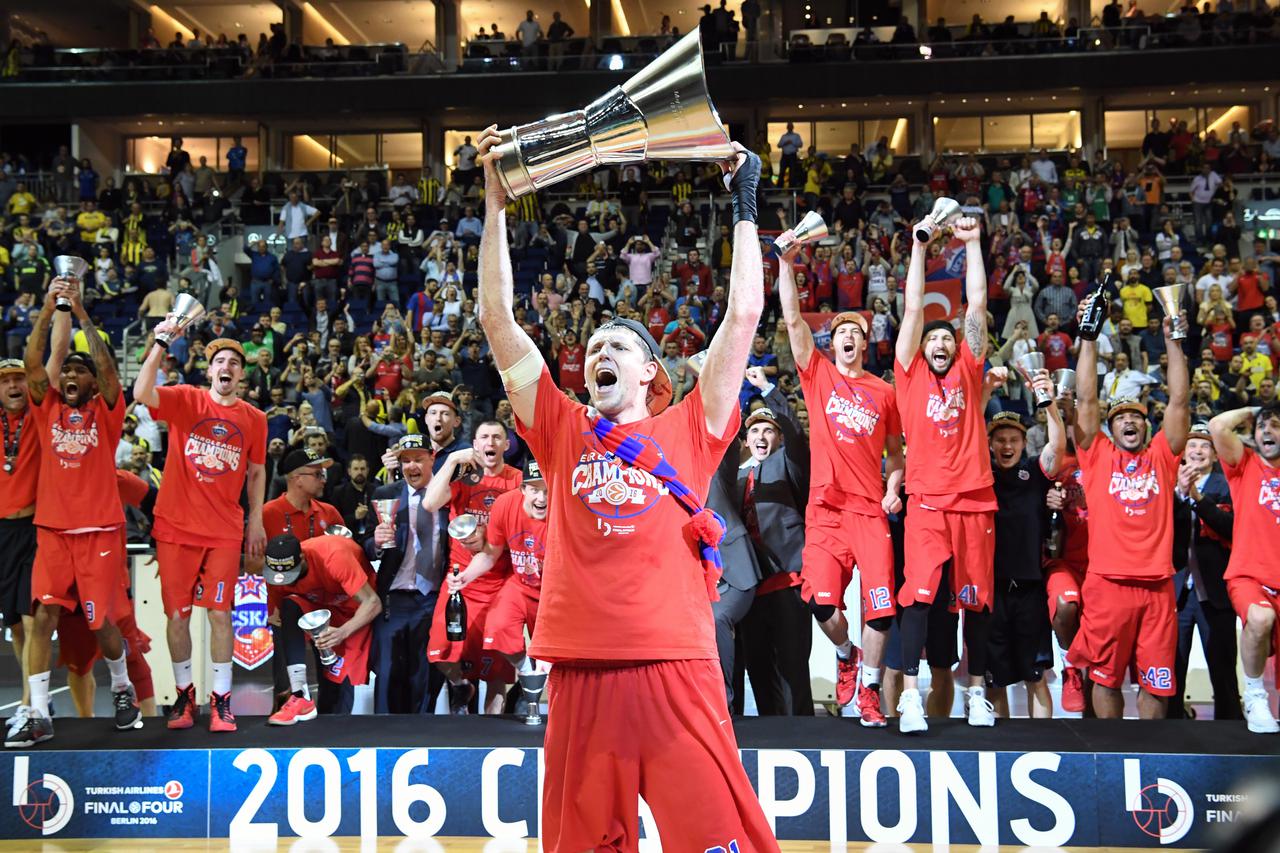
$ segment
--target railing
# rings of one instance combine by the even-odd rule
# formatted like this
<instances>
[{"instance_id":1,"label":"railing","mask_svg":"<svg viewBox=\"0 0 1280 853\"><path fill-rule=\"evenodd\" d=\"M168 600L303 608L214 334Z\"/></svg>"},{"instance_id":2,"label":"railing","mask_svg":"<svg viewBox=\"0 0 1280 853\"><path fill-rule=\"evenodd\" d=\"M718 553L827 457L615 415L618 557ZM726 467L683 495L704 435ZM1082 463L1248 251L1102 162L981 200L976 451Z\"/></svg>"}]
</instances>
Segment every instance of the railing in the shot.
<instances>
[{"instance_id":1,"label":"railing","mask_svg":"<svg viewBox=\"0 0 1280 853\"><path fill-rule=\"evenodd\" d=\"M121 376L121 383L125 388L132 387L134 362L132 355L131 338L145 339L146 335L142 333L144 320L140 317L122 329L121 357L119 361L119 372Z\"/></svg>"}]
</instances>

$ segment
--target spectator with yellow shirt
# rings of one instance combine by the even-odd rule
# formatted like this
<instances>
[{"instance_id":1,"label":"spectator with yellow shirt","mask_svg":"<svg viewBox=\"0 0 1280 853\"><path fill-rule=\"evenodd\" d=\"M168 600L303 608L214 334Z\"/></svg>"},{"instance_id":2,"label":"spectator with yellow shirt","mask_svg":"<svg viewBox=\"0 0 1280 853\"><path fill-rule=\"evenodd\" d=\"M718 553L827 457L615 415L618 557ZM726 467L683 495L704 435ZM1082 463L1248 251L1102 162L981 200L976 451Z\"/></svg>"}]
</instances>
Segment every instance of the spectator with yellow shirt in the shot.
<instances>
[{"instance_id":1,"label":"spectator with yellow shirt","mask_svg":"<svg viewBox=\"0 0 1280 853\"><path fill-rule=\"evenodd\" d=\"M1258 336L1251 334L1241 335L1241 349L1240 356L1242 364L1240 374L1247 377L1251 391L1257 392L1263 379L1272 377L1272 364L1269 356L1257 350Z\"/></svg>"},{"instance_id":2,"label":"spectator with yellow shirt","mask_svg":"<svg viewBox=\"0 0 1280 853\"><path fill-rule=\"evenodd\" d=\"M34 211L37 201L34 195L29 192L26 183L19 180L16 184L14 192L9 198L7 204L7 209L10 216L29 215Z\"/></svg>"},{"instance_id":3,"label":"spectator with yellow shirt","mask_svg":"<svg viewBox=\"0 0 1280 853\"><path fill-rule=\"evenodd\" d=\"M1121 287L1119 292L1124 308L1125 317L1129 319L1135 328L1145 328L1147 324L1149 308L1154 296L1151 289L1140 281L1138 269L1129 269L1125 282Z\"/></svg>"},{"instance_id":4,"label":"spectator with yellow shirt","mask_svg":"<svg viewBox=\"0 0 1280 853\"><path fill-rule=\"evenodd\" d=\"M76 219L76 225L79 231L82 253L92 252L100 232L109 223L106 215L99 211L94 200L88 199L81 202L81 210Z\"/></svg>"}]
</instances>

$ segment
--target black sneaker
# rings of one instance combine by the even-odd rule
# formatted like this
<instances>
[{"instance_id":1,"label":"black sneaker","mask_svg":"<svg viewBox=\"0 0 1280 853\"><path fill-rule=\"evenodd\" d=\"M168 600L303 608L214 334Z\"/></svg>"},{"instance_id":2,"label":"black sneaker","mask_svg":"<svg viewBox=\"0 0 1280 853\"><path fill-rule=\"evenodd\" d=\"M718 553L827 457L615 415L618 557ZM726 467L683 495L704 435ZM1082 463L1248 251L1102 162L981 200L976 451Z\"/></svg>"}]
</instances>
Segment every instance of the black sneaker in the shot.
<instances>
[{"instance_id":1,"label":"black sneaker","mask_svg":"<svg viewBox=\"0 0 1280 853\"><path fill-rule=\"evenodd\" d=\"M448 684L449 706L451 715L465 715L469 713L468 706L476 691L476 685L468 681L460 685Z\"/></svg>"},{"instance_id":2,"label":"black sneaker","mask_svg":"<svg viewBox=\"0 0 1280 853\"><path fill-rule=\"evenodd\" d=\"M128 730L142 727L142 715L137 701L134 687L131 683L124 689L112 692L112 697L116 729L121 730Z\"/></svg>"},{"instance_id":3,"label":"black sneaker","mask_svg":"<svg viewBox=\"0 0 1280 853\"><path fill-rule=\"evenodd\" d=\"M8 721L8 730L4 744L6 748L28 748L36 744L53 738L54 730L52 721L28 706L23 705L18 708L17 713Z\"/></svg>"}]
</instances>

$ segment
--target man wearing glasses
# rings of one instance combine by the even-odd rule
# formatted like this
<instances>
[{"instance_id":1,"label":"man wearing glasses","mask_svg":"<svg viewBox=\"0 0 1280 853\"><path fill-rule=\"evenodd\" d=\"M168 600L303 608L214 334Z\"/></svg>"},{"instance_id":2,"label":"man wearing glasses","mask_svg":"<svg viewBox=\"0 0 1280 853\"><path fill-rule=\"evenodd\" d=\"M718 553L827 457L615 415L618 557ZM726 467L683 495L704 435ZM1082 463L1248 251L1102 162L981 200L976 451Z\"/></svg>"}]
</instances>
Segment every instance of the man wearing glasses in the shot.
<instances>
[{"instance_id":1,"label":"man wearing glasses","mask_svg":"<svg viewBox=\"0 0 1280 853\"><path fill-rule=\"evenodd\" d=\"M289 533L301 541L324 534L329 526L343 526L343 517L336 507L319 500L325 491L328 469L335 461L309 448L293 450L283 459L278 473L286 478L286 491L263 506L263 526L269 538Z\"/></svg>"}]
</instances>

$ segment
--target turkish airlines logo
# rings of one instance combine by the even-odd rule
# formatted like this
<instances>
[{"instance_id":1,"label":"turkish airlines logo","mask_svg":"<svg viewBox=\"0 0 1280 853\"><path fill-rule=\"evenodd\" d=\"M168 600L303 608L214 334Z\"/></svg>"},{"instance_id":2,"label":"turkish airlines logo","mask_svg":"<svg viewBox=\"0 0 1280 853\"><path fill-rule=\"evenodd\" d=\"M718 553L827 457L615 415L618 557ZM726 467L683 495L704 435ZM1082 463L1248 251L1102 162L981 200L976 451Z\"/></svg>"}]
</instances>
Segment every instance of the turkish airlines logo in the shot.
<instances>
[{"instance_id":1,"label":"turkish airlines logo","mask_svg":"<svg viewBox=\"0 0 1280 853\"><path fill-rule=\"evenodd\" d=\"M832 426L837 441L852 443L856 438L870 436L874 434L880 418L880 413L873 398L856 389L851 388L852 400L841 396L835 388L831 391L824 408L825 413Z\"/></svg>"},{"instance_id":2,"label":"turkish airlines logo","mask_svg":"<svg viewBox=\"0 0 1280 853\"><path fill-rule=\"evenodd\" d=\"M199 480L207 482L222 475L240 470L244 447L244 437L242 431L234 424L217 418L202 420L193 427L184 446L184 454L196 472Z\"/></svg>"}]
</instances>

